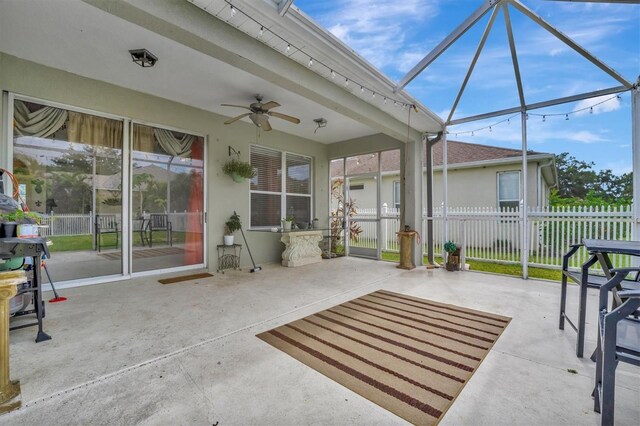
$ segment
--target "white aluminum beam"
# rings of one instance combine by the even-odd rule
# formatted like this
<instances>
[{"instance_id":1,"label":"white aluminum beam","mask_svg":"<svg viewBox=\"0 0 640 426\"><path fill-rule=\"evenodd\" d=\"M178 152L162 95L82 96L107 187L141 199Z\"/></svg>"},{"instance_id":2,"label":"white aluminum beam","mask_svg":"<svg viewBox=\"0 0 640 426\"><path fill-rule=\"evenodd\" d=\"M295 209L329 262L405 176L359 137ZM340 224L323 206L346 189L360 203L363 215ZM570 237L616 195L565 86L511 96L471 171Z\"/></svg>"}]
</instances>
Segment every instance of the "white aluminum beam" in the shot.
<instances>
[{"instance_id":1,"label":"white aluminum beam","mask_svg":"<svg viewBox=\"0 0 640 426\"><path fill-rule=\"evenodd\" d=\"M278 13L280 16L284 16L287 12L293 2L293 0L281 0L279 4L278 5Z\"/></svg>"},{"instance_id":2,"label":"white aluminum beam","mask_svg":"<svg viewBox=\"0 0 640 426\"><path fill-rule=\"evenodd\" d=\"M514 70L520 102L520 106L524 108L526 103L525 100L522 83L520 70L519 67L515 43L513 35L511 22L507 4L505 3L503 6L504 17L508 38L510 49Z\"/></svg>"},{"instance_id":3,"label":"white aluminum beam","mask_svg":"<svg viewBox=\"0 0 640 426\"><path fill-rule=\"evenodd\" d=\"M524 14L553 35L596 66L629 89L634 85L585 49L563 33L547 22L541 17L524 5L518 0L506 0Z\"/></svg>"},{"instance_id":4,"label":"white aluminum beam","mask_svg":"<svg viewBox=\"0 0 640 426\"><path fill-rule=\"evenodd\" d=\"M633 167L632 171L633 175L632 195L633 203L633 215L632 238L636 241L640 240L640 78L636 86L631 92L632 115L631 119L632 123L632 151Z\"/></svg>"},{"instance_id":5,"label":"white aluminum beam","mask_svg":"<svg viewBox=\"0 0 640 426\"><path fill-rule=\"evenodd\" d=\"M527 115L525 111L521 111L521 118L522 146L522 159L521 188L522 200L520 204L522 211L521 209L520 215L522 219L521 240L521 247L522 279L528 279L529 238L528 231L528 181L527 134Z\"/></svg>"},{"instance_id":6,"label":"white aluminum beam","mask_svg":"<svg viewBox=\"0 0 640 426\"><path fill-rule=\"evenodd\" d=\"M462 23L450 34L432 50L411 70L403 77L394 89L395 94L402 89L426 68L430 64L443 53L470 28L489 11L489 9L505 0L485 0L483 4L477 9Z\"/></svg>"},{"instance_id":7,"label":"white aluminum beam","mask_svg":"<svg viewBox=\"0 0 640 426\"><path fill-rule=\"evenodd\" d=\"M611 3L618 4L622 3L631 4L640 4L640 0L545 0L548 1L555 1L560 2L558 1L571 2L582 2L601 3Z\"/></svg>"},{"instance_id":8,"label":"white aluminum beam","mask_svg":"<svg viewBox=\"0 0 640 426\"><path fill-rule=\"evenodd\" d=\"M447 123L450 121L454 114L458 104L463 94L467 84L474 69L478 59L482 51L484 46L498 13L499 8L494 8L480 41L465 77L446 121Z\"/></svg>"},{"instance_id":9,"label":"white aluminum beam","mask_svg":"<svg viewBox=\"0 0 640 426\"><path fill-rule=\"evenodd\" d=\"M525 110L528 111L582 100L596 97L625 92L625 91L630 90L624 86L618 86L610 88L594 91L546 101L525 105ZM501 116L509 114L514 114L521 111L523 107L513 107L508 109L498 110L487 113L462 118L454 120L447 124L449 126Z\"/></svg>"}]
</instances>

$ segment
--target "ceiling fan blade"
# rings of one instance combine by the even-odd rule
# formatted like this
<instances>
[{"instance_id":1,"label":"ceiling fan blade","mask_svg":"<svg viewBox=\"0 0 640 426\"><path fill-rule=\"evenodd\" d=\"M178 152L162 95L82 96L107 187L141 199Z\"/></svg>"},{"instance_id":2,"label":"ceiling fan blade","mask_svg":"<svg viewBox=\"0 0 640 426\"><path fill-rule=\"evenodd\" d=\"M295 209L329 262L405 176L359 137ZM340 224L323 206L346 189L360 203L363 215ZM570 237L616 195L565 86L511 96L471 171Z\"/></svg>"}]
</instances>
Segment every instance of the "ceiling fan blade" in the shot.
<instances>
[{"instance_id":1,"label":"ceiling fan blade","mask_svg":"<svg viewBox=\"0 0 640 426\"><path fill-rule=\"evenodd\" d=\"M272 128L267 118L261 126L261 129L265 131L271 131L272 129Z\"/></svg>"},{"instance_id":2,"label":"ceiling fan blade","mask_svg":"<svg viewBox=\"0 0 640 426\"><path fill-rule=\"evenodd\" d=\"M251 115L251 113L246 113L241 115L240 115L230 119L224 122L224 124L230 124L247 116Z\"/></svg>"},{"instance_id":3,"label":"ceiling fan blade","mask_svg":"<svg viewBox=\"0 0 640 426\"><path fill-rule=\"evenodd\" d=\"M221 104L221 106L236 107L245 109L249 109L250 111L250 108L246 106L237 105L227 104Z\"/></svg>"},{"instance_id":4,"label":"ceiling fan blade","mask_svg":"<svg viewBox=\"0 0 640 426\"><path fill-rule=\"evenodd\" d=\"M267 110L281 106L280 104L274 101L271 101L264 104L263 103L261 107L263 110Z\"/></svg>"},{"instance_id":5,"label":"ceiling fan blade","mask_svg":"<svg viewBox=\"0 0 640 426\"><path fill-rule=\"evenodd\" d=\"M268 112L268 115L286 120L295 124L299 124L301 120L295 117L283 114L276 112Z\"/></svg>"}]
</instances>

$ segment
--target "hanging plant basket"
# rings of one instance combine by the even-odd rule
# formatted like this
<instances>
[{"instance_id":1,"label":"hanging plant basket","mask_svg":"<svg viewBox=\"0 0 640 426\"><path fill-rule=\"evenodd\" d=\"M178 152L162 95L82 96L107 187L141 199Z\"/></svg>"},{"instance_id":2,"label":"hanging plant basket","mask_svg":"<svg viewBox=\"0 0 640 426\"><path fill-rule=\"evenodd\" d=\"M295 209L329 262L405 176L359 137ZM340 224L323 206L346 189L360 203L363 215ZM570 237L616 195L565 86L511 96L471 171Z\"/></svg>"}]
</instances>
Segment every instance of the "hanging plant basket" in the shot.
<instances>
[{"instance_id":1,"label":"hanging plant basket","mask_svg":"<svg viewBox=\"0 0 640 426\"><path fill-rule=\"evenodd\" d=\"M238 159L232 159L223 165L223 172L227 175L231 177L235 182L240 183L244 182L245 179L249 179L253 178L256 174L256 170L252 167L250 163L242 161Z\"/></svg>"},{"instance_id":2,"label":"hanging plant basket","mask_svg":"<svg viewBox=\"0 0 640 426\"><path fill-rule=\"evenodd\" d=\"M232 173L231 176L234 182L239 183L243 183L245 180L245 178L237 173Z\"/></svg>"}]
</instances>

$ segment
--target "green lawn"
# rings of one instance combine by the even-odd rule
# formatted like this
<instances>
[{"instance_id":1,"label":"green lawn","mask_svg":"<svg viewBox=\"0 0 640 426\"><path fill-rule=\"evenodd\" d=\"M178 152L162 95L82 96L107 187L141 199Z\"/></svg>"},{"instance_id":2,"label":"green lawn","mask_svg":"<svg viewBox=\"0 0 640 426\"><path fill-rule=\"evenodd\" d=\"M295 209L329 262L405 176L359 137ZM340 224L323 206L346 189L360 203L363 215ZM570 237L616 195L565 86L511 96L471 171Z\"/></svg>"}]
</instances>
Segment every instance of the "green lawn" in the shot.
<instances>
[{"instance_id":1,"label":"green lawn","mask_svg":"<svg viewBox=\"0 0 640 426\"><path fill-rule=\"evenodd\" d=\"M467 259L466 262L470 265L470 269L474 271L478 271L494 273L522 277L522 269L521 265L515 264L503 264L494 262L473 260ZM561 271L534 267L529 267L528 269L529 277L534 278L556 281L560 281L562 275ZM399 262L399 253L391 252L382 252L382 260L395 262ZM442 257L436 257L435 259L437 263L442 263ZM427 258L425 255L424 262L427 263Z\"/></svg>"},{"instance_id":2,"label":"green lawn","mask_svg":"<svg viewBox=\"0 0 640 426\"><path fill-rule=\"evenodd\" d=\"M47 237L54 243L48 248L51 252L74 251L80 251L93 250L93 235L77 235L73 236L57 236ZM115 248L116 234L103 234L101 237L101 249L108 249ZM167 244L166 232L154 232L154 238L153 243L158 245ZM185 232L173 232L172 237L173 243L183 243L185 238ZM139 233L134 233L132 242L134 247L142 247ZM122 240L120 235L118 247L121 247Z\"/></svg>"}]
</instances>

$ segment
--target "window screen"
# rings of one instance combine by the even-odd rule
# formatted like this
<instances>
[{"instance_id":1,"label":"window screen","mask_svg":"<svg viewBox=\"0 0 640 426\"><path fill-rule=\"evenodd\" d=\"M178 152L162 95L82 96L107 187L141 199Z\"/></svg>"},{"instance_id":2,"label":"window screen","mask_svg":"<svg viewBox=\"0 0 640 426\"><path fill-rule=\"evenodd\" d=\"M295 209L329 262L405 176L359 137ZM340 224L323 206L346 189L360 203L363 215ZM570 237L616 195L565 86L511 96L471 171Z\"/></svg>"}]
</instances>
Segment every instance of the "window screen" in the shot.
<instances>
[{"instance_id":1,"label":"window screen","mask_svg":"<svg viewBox=\"0 0 640 426\"><path fill-rule=\"evenodd\" d=\"M501 210L507 208L512 209L516 209L519 207L520 195L519 197L520 189L520 171L514 171L512 172L502 172L498 173L498 205Z\"/></svg>"}]
</instances>

